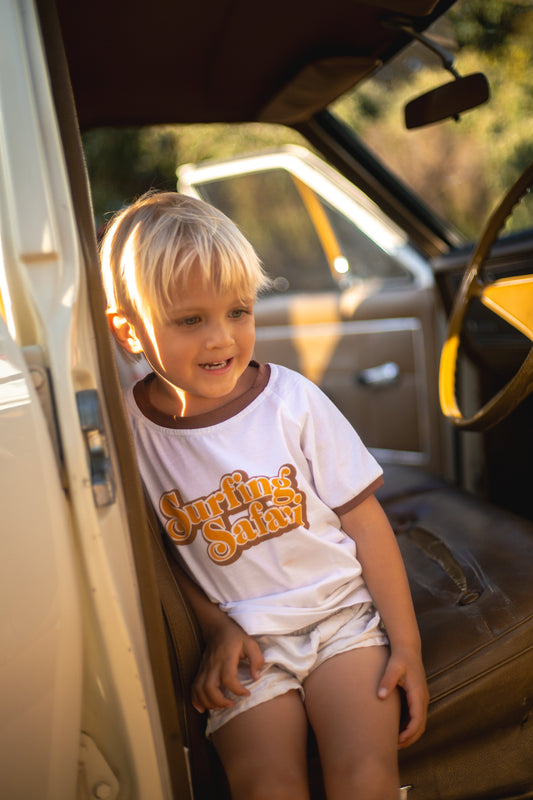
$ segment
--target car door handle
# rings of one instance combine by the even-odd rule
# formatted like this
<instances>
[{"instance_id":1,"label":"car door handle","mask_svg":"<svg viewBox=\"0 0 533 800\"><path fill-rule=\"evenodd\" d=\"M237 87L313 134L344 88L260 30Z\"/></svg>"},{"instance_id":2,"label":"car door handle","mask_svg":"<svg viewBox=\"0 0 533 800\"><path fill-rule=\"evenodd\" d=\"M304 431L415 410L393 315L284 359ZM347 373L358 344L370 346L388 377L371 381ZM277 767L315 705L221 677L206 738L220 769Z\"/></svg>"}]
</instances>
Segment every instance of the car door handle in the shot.
<instances>
[{"instance_id":1,"label":"car door handle","mask_svg":"<svg viewBox=\"0 0 533 800\"><path fill-rule=\"evenodd\" d=\"M81 427L85 439L94 500L96 507L104 507L114 503L116 494L115 487L114 472L108 450L107 439L99 397L97 391L93 389L76 392L76 399Z\"/></svg>"},{"instance_id":2,"label":"car door handle","mask_svg":"<svg viewBox=\"0 0 533 800\"><path fill-rule=\"evenodd\" d=\"M380 388L392 385L398 381L400 374L400 369L397 363L390 361L377 366L362 370L357 376L357 382L361 385L376 388Z\"/></svg>"}]
</instances>

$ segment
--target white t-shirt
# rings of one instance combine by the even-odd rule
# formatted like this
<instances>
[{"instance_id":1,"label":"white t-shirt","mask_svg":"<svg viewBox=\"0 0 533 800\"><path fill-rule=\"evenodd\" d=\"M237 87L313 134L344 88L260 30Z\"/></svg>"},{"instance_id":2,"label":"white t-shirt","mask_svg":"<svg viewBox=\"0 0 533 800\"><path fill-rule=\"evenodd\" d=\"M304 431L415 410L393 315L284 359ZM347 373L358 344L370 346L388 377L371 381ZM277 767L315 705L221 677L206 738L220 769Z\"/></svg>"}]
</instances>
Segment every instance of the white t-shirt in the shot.
<instances>
[{"instance_id":1,"label":"white t-shirt","mask_svg":"<svg viewBox=\"0 0 533 800\"><path fill-rule=\"evenodd\" d=\"M193 417L174 418L157 411L149 402L147 390L151 375L127 391L126 400L142 477L152 502L186 569L209 596L250 634L283 633L301 629L343 607L371 599L362 577L354 541L341 529L339 515L356 506L382 484L382 471L349 423L318 387L297 373L277 365L256 365L258 376L250 392L213 412Z\"/></svg>"}]
</instances>

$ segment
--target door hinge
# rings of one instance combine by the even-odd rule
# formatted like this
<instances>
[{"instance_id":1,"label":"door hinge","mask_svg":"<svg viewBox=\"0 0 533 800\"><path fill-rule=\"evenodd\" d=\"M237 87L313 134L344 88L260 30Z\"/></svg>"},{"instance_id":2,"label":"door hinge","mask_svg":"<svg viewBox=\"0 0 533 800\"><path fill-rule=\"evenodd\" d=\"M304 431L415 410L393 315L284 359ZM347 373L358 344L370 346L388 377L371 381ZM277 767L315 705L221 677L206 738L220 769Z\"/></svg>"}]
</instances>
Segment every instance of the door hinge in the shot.
<instances>
[{"instance_id":1,"label":"door hinge","mask_svg":"<svg viewBox=\"0 0 533 800\"><path fill-rule=\"evenodd\" d=\"M78 782L77 797L89 800L116 800L119 793L119 782L104 757L91 737L82 732L80 743L80 751L78 767Z\"/></svg>"}]
</instances>

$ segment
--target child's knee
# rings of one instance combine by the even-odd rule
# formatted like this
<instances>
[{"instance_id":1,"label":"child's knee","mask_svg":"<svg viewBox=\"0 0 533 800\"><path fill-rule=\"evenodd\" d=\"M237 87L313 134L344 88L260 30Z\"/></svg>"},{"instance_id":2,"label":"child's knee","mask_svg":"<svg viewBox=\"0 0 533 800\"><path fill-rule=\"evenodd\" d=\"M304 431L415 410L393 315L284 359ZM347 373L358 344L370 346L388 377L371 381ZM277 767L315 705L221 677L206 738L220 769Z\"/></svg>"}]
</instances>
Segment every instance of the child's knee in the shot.
<instances>
[{"instance_id":1,"label":"child's knee","mask_svg":"<svg viewBox=\"0 0 533 800\"><path fill-rule=\"evenodd\" d=\"M271 769L266 775L258 776L256 772L246 774L245 770L238 776L228 776L231 790L232 800L309 800L309 794L307 784L307 779L296 771L279 770Z\"/></svg>"},{"instance_id":2,"label":"child's knee","mask_svg":"<svg viewBox=\"0 0 533 800\"><path fill-rule=\"evenodd\" d=\"M395 764L385 764L378 759L369 758L362 761L348 760L335 762L327 764L327 773L325 779L329 797L339 800L350 797L356 797L362 800L398 800L399 792L399 774Z\"/></svg>"}]
</instances>

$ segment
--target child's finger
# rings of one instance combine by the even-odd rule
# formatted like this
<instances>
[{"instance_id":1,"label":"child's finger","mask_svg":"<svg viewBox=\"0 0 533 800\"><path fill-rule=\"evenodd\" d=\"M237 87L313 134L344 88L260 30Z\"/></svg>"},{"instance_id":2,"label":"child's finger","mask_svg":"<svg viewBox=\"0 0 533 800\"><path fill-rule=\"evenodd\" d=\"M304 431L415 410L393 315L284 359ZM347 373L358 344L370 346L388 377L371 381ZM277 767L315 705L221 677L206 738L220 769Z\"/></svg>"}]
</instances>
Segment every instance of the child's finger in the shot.
<instances>
[{"instance_id":1,"label":"child's finger","mask_svg":"<svg viewBox=\"0 0 533 800\"><path fill-rule=\"evenodd\" d=\"M239 680L236 672L233 672L225 674L224 673L222 682L225 687L234 694L238 696L246 696L250 694L249 690L244 687Z\"/></svg>"},{"instance_id":2,"label":"child's finger","mask_svg":"<svg viewBox=\"0 0 533 800\"><path fill-rule=\"evenodd\" d=\"M230 699L225 697L222 693L218 694L209 694L200 689L201 690L195 690L193 689L191 693L191 699L193 707L199 712L202 713L210 709L228 707L233 704Z\"/></svg>"},{"instance_id":3,"label":"child's finger","mask_svg":"<svg viewBox=\"0 0 533 800\"><path fill-rule=\"evenodd\" d=\"M409 719L407 724L400 734L399 739L399 744L400 748L406 747L413 743L421 736L425 729L427 718L427 691L408 691L406 694L409 713Z\"/></svg>"},{"instance_id":4,"label":"child's finger","mask_svg":"<svg viewBox=\"0 0 533 800\"><path fill-rule=\"evenodd\" d=\"M386 699L396 688L399 685L402 673L400 669L395 668L393 663L389 660L387 666L379 684L377 694L380 699Z\"/></svg>"},{"instance_id":5,"label":"child's finger","mask_svg":"<svg viewBox=\"0 0 533 800\"><path fill-rule=\"evenodd\" d=\"M425 727L425 721L417 716L411 716L407 725L401 732L398 739L398 744L400 749L406 748L415 742L423 734Z\"/></svg>"},{"instance_id":6,"label":"child's finger","mask_svg":"<svg viewBox=\"0 0 533 800\"><path fill-rule=\"evenodd\" d=\"M249 695L249 691L241 683L238 676L238 671L239 657L236 653L235 656L225 662L220 672L221 682L224 687L237 696L245 696Z\"/></svg>"},{"instance_id":7,"label":"child's finger","mask_svg":"<svg viewBox=\"0 0 533 800\"><path fill-rule=\"evenodd\" d=\"M248 659L250 667L250 674L253 680L257 680L264 665L264 656L259 646L255 640L251 637L247 639L244 645L244 656Z\"/></svg>"},{"instance_id":8,"label":"child's finger","mask_svg":"<svg viewBox=\"0 0 533 800\"><path fill-rule=\"evenodd\" d=\"M204 680L200 677L196 679L193 685L191 693L192 703L195 709L201 713L209 709L223 708L233 706L234 702L230 697L226 696L222 690L222 684L211 676L209 680Z\"/></svg>"},{"instance_id":9,"label":"child's finger","mask_svg":"<svg viewBox=\"0 0 533 800\"><path fill-rule=\"evenodd\" d=\"M239 649L234 647L226 650L222 658L218 651L215 658L212 653L210 659L205 658L193 684L191 695L193 706L201 713L208 709L230 707L234 705L234 701L225 693L224 689L237 696L247 696L251 693L239 680L238 671L239 661L243 658L249 661L250 673L253 680L257 679L264 664L264 658L258 643L251 637L245 637L239 644Z\"/></svg>"}]
</instances>

